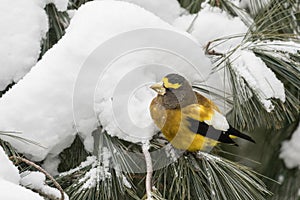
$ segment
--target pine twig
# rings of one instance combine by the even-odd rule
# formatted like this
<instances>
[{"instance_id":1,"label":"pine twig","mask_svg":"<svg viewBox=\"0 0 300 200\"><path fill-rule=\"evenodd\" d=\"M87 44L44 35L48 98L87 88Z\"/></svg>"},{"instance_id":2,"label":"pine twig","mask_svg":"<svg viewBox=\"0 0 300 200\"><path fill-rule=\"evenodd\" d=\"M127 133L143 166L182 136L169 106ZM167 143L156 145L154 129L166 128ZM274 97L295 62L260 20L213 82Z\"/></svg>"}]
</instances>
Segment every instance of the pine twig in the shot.
<instances>
[{"instance_id":1,"label":"pine twig","mask_svg":"<svg viewBox=\"0 0 300 200\"><path fill-rule=\"evenodd\" d=\"M152 161L151 156L149 152L149 141L147 141L143 143L142 148L143 153L145 158L147 173L146 178L146 188L147 200L151 200L152 198L152 186L151 182L153 170Z\"/></svg>"},{"instance_id":2,"label":"pine twig","mask_svg":"<svg viewBox=\"0 0 300 200\"><path fill-rule=\"evenodd\" d=\"M46 171L41 167L34 163L33 162L21 157L17 156L13 156L9 157L10 159L11 160L16 160L21 161L35 168L39 171L43 173L46 177L50 179L58 190L60 191L61 195L61 196L60 200L64 200L65 199L64 195L64 191L63 190L56 180ZM47 198L52 199L51 197L47 196Z\"/></svg>"}]
</instances>

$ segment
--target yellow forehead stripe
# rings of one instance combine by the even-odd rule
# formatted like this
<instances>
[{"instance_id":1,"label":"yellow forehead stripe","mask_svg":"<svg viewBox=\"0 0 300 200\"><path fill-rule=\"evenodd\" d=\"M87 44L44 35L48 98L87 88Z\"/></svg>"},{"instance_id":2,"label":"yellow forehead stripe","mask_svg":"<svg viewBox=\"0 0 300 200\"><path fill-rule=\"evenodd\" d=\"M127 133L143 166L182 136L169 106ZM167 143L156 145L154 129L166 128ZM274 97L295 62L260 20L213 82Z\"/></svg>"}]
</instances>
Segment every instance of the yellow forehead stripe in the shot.
<instances>
[{"instance_id":1,"label":"yellow forehead stripe","mask_svg":"<svg viewBox=\"0 0 300 200\"><path fill-rule=\"evenodd\" d=\"M162 80L164 84L165 87L167 88L178 89L181 85L182 84L176 83L174 84L169 82L168 78L164 77Z\"/></svg>"}]
</instances>

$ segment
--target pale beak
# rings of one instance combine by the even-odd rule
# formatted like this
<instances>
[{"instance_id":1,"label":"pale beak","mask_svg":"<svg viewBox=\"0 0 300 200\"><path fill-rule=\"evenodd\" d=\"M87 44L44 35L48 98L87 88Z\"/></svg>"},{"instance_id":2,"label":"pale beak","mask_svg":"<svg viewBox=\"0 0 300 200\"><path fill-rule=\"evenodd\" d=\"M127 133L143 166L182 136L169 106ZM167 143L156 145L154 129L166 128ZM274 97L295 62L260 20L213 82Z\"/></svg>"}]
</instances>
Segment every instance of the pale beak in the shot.
<instances>
[{"instance_id":1,"label":"pale beak","mask_svg":"<svg viewBox=\"0 0 300 200\"><path fill-rule=\"evenodd\" d=\"M157 92L159 95L164 95L166 92L166 90L163 85L163 82L158 82L160 83L156 83L150 86L150 88Z\"/></svg>"}]
</instances>

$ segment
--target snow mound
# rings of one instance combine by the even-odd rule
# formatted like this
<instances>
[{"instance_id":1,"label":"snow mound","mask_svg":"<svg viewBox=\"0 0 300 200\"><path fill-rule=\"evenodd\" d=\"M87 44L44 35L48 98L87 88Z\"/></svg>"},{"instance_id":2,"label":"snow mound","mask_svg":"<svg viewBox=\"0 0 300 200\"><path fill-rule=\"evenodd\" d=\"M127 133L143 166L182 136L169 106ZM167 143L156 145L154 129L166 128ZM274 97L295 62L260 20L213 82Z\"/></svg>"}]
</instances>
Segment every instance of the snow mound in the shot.
<instances>
[{"instance_id":1,"label":"snow mound","mask_svg":"<svg viewBox=\"0 0 300 200\"><path fill-rule=\"evenodd\" d=\"M19 199L26 200L44 200L44 198L40 196L36 193L32 192L32 191L18 185L5 180L1 178L0 179L0 186L1 190L0 195L0 199L7 200L21 200Z\"/></svg>"},{"instance_id":2,"label":"snow mound","mask_svg":"<svg viewBox=\"0 0 300 200\"><path fill-rule=\"evenodd\" d=\"M101 123L108 119L105 129L110 130L109 127L114 126L110 117L112 109L101 110L101 104L109 104L110 100L109 96L110 92L110 84L117 80L121 83L120 74L126 75L134 67L154 64L158 70L157 62L170 64L169 59L175 63L183 63L180 70L184 72L187 62L177 57L166 55L157 56L162 51L154 52L137 52L117 61L110 69L118 68L117 73L107 73L103 80L111 79L108 85L99 85L99 88L106 90L108 96L102 96L99 92L95 97L95 113L86 109L87 100L85 95L88 88L79 92L79 108L81 114L74 124L73 112L80 112L73 110L73 90L82 67L85 63L87 58L93 53L96 48L112 37L121 33L142 28L159 28L172 30L171 26L151 13L133 4L116 1L96 1L87 3L79 8L72 19L66 33L58 43L44 55L42 60L16 85L5 95L0 100L0 130L7 131L18 131L23 133L21 137L38 142L45 148L34 145L25 144L10 138L3 138L11 143L20 153L25 153L28 158L36 161L43 160L49 153L53 156L58 155L62 150L70 145L78 132L83 139L86 149L92 152L93 144L92 131L99 125L95 115L101 118ZM131 98L132 104L137 103L144 107L139 111L134 105L129 108L132 112L136 111L143 112L148 109L149 103L154 95L147 86ZM141 70L135 77L140 80L138 76L147 78L148 83L159 81L164 74L173 70L171 65L170 68L162 67L166 71L159 71L159 76L149 69ZM193 58L207 67L206 74L211 67L209 59L201 51ZM194 79L199 78L192 70L189 76ZM140 133L150 135L154 133L154 129L149 129L150 133ZM149 120L148 116L140 114L136 116L143 116L145 120ZM122 46L122 42L119 46L112 49L116 51ZM146 97L140 98L145 93L149 93ZM133 121L141 119L136 117ZM155 126L147 123L151 127ZM117 129L113 127L112 131ZM115 135L116 131L111 133Z\"/></svg>"},{"instance_id":3,"label":"snow mound","mask_svg":"<svg viewBox=\"0 0 300 200\"><path fill-rule=\"evenodd\" d=\"M232 57L235 58L233 62L233 68L239 77L242 77L253 90L267 111L270 112L274 109L274 105L272 103L270 99L275 98L280 99L283 103L285 100L285 91L283 83L277 79L275 74L266 65L260 58L256 57L254 53L250 51L244 50L234 52Z\"/></svg>"},{"instance_id":4,"label":"snow mound","mask_svg":"<svg viewBox=\"0 0 300 200\"><path fill-rule=\"evenodd\" d=\"M279 156L282 160L283 159L285 164L287 168L293 168L297 167L300 168L300 158L299 154L300 150L300 125L298 125L298 127L294 133L293 133L292 137L289 141L285 141L282 143L281 152Z\"/></svg>"},{"instance_id":5,"label":"snow mound","mask_svg":"<svg viewBox=\"0 0 300 200\"><path fill-rule=\"evenodd\" d=\"M174 21L173 25L178 28L185 31L189 30L190 34L194 36L203 47L204 47L211 41L216 39L225 38L233 36L239 36L219 45L214 48L217 52L225 53L240 44L242 40L248 29L246 25L242 22L240 18L236 17L232 17L225 12L218 8L209 6L205 6L204 8L200 10L197 14L189 15L184 15L178 18Z\"/></svg>"},{"instance_id":6,"label":"snow mound","mask_svg":"<svg viewBox=\"0 0 300 200\"><path fill-rule=\"evenodd\" d=\"M40 172L34 172L26 171L22 173L21 176L20 184L24 186L25 187L38 191L42 192L42 193L52 197L55 199L59 199L61 198L61 194L59 190L55 188L49 186L45 184L46 178L44 174ZM64 195L65 199L67 200L69 199L67 195Z\"/></svg>"},{"instance_id":7,"label":"snow mound","mask_svg":"<svg viewBox=\"0 0 300 200\"><path fill-rule=\"evenodd\" d=\"M163 20L167 22L171 23L178 17L179 17L181 10L180 6L177 0L131 0L118 0L120 1L124 1L135 4L153 13L159 17Z\"/></svg>"},{"instance_id":8,"label":"snow mound","mask_svg":"<svg viewBox=\"0 0 300 200\"><path fill-rule=\"evenodd\" d=\"M48 19L44 9L44 3L36 0L32 1L14 0L15 1L7 0L2 0L0 8L0 23L1 27L0 32L0 79L0 91L4 90L6 86L13 82L18 82L31 68L37 61L40 51L40 42L45 35L48 29Z\"/></svg>"}]
</instances>

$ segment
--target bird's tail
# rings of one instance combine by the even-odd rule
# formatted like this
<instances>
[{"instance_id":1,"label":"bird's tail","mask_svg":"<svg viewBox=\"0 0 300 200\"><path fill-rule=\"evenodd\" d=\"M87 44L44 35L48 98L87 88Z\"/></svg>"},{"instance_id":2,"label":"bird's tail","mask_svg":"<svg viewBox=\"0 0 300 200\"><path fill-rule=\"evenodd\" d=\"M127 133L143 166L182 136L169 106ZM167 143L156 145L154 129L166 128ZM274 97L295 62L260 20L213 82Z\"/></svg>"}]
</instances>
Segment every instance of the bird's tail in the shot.
<instances>
[{"instance_id":1,"label":"bird's tail","mask_svg":"<svg viewBox=\"0 0 300 200\"><path fill-rule=\"evenodd\" d=\"M247 135L242 133L236 129L231 126L230 127L226 132L228 134L230 135L228 136L234 136L247 140L251 142L256 143L251 137Z\"/></svg>"}]
</instances>

